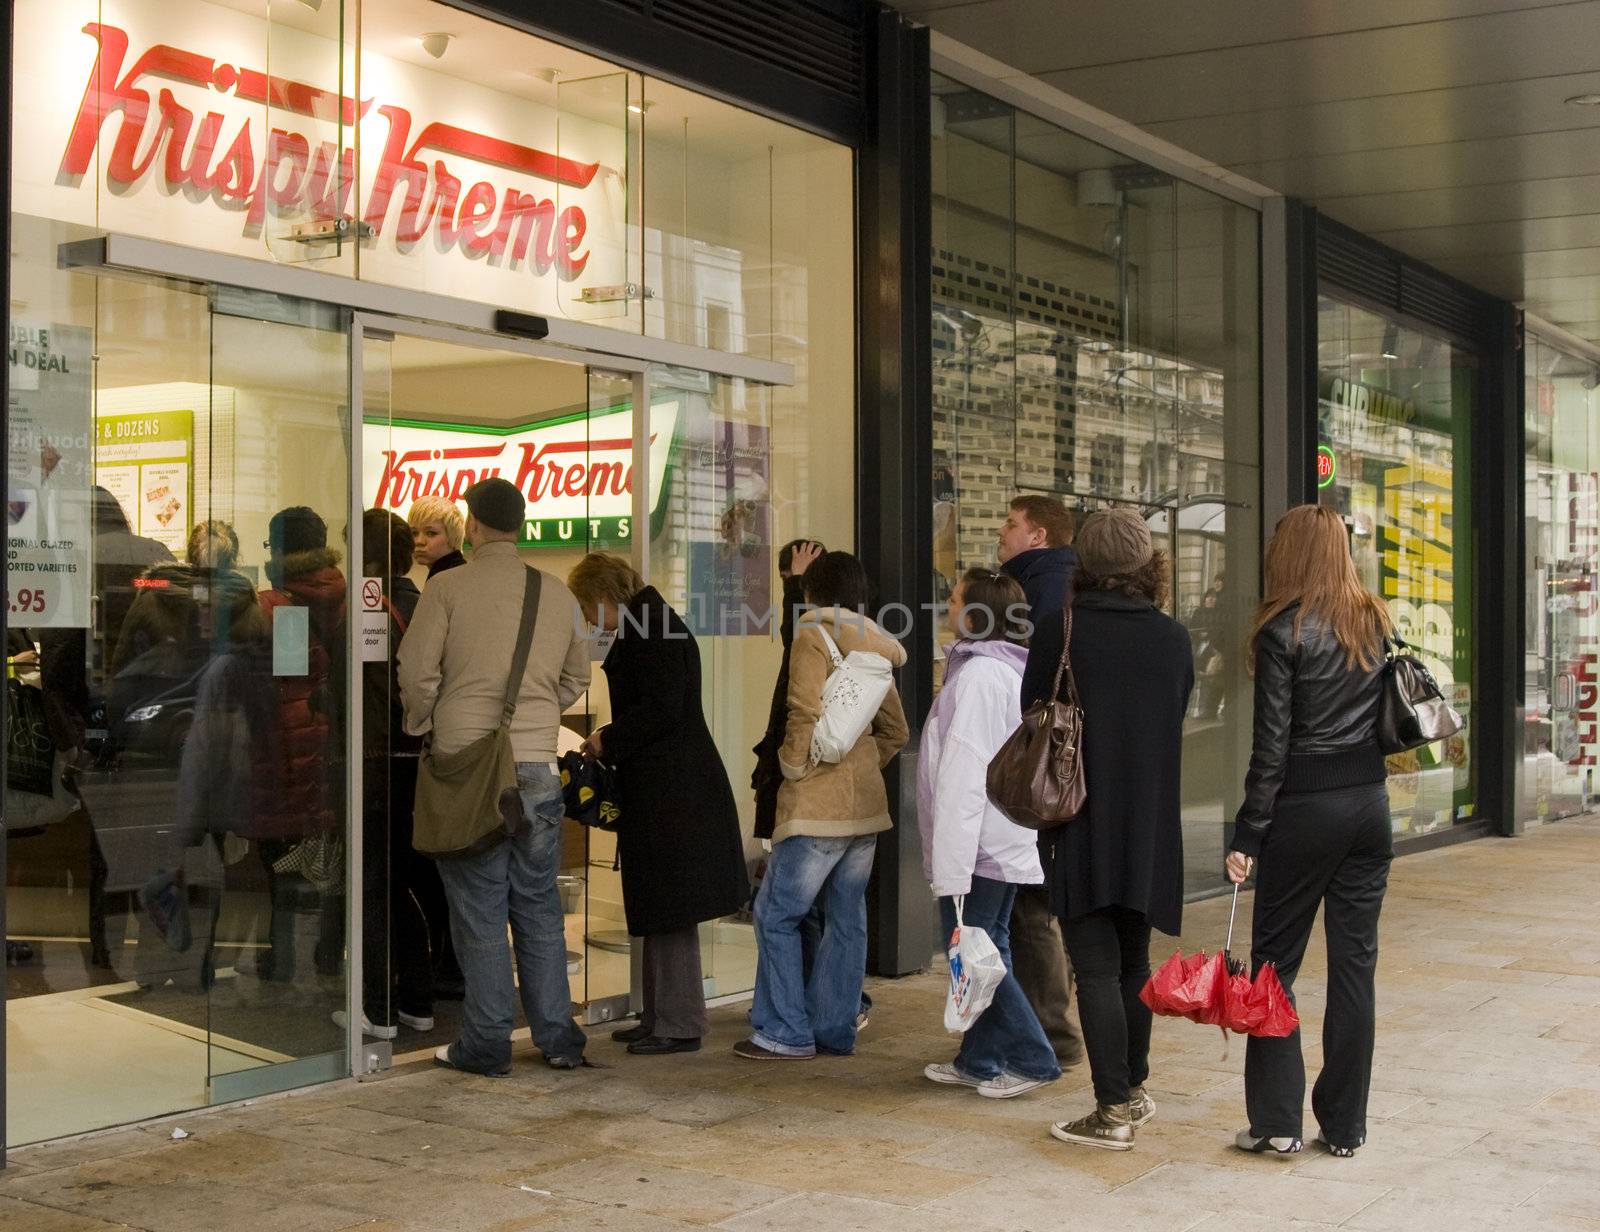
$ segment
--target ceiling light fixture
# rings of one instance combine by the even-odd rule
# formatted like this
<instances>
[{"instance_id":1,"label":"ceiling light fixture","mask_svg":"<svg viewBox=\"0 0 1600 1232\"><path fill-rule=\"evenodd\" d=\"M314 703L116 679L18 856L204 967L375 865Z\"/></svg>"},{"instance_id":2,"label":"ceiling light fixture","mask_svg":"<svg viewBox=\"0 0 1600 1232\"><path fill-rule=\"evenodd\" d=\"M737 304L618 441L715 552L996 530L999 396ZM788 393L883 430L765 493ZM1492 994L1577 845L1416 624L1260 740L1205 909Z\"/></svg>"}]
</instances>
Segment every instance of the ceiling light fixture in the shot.
<instances>
[{"instance_id":1,"label":"ceiling light fixture","mask_svg":"<svg viewBox=\"0 0 1600 1232\"><path fill-rule=\"evenodd\" d=\"M1600 107L1600 93L1586 93L1568 97L1563 101L1569 105L1591 107Z\"/></svg>"},{"instance_id":2,"label":"ceiling light fixture","mask_svg":"<svg viewBox=\"0 0 1600 1232\"><path fill-rule=\"evenodd\" d=\"M648 112L654 105L652 101L642 100L634 104L630 102L627 106L627 110L633 114L642 115Z\"/></svg>"},{"instance_id":3,"label":"ceiling light fixture","mask_svg":"<svg viewBox=\"0 0 1600 1232\"><path fill-rule=\"evenodd\" d=\"M1391 323L1386 325L1384 331L1381 353L1382 358L1393 361L1399 359L1399 331L1397 326Z\"/></svg>"},{"instance_id":4,"label":"ceiling light fixture","mask_svg":"<svg viewBox=\"0 0 1600 1232\"><path fill-rule=\"evenodd\" d=\"M425 52L435 59L439 59L444 56L454 36L449 33L441 32L425 33L420 38L421 45Z\"/></svg>"}]
</instances>

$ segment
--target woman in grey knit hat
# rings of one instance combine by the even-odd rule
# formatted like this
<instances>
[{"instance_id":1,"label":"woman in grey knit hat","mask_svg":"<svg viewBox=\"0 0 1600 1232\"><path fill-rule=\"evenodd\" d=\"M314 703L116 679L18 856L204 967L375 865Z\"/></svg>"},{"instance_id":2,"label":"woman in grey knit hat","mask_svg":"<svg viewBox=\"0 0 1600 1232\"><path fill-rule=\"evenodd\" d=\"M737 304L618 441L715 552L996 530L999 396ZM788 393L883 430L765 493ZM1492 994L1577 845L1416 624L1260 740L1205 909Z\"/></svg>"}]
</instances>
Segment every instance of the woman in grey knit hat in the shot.
<instances>
[{"instance_id":1,"label":"woman in grey knit hat","mask_svg":"<svg viewBox=\"0 0 1600 1232\"><path fill-rule=\"evenodd\" d=\"M1061 828L1051 885L1052 902L1077 979L1080 1015L1097 1107L1080 1120L1052 1125L1052 1135L1066 1142L1115 1150L1132 1149L1136 1129L1156 1113L1145 1091L1152 1017L1138 996L1148 976L1151 927L1176 936L1181 928L1183 872L1180 796L1182 730L1194 677L1190 639L1182 626L1162 610L1170 587L1171 561L1156 549L1145 520L1132 509L1112 509L1089 516L1076 536L1080 567L1074 589L1070 661L1084 715L1083 756L1088 800L1084 812ZM1052 623L1035 632L1036 653L1059 656L1064 629Z\"/></svg>"}]
</instances>

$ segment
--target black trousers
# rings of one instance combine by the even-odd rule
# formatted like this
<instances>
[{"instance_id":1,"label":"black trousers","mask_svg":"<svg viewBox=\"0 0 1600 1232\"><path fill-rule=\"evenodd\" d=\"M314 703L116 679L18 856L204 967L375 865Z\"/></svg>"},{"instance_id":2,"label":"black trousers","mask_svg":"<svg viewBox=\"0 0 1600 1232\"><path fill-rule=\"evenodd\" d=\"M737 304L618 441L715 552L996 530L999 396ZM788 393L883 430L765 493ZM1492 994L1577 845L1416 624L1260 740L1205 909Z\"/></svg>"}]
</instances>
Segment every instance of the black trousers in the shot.
<instances>
[{"instance_id":1,"label":"black trousers","mask_svg":"<svg viewBox=\"0 0 1600 1232\"><path fill-rule=\"evenodd\" d=\"M1131 1086L1141 1086L1148 1078L1152 1014L1138 996L1150 976L1149 950L1151 927L1142 913L1114 906L1061 922L1065 947L1076 977L1080 1024L1097 1103L1104 1105L1127 1104Z\"/></svg>"},{"instance_id":2,"label":"black trousers","mask_svg":"<svg viewBox=\"0 0 1600 1232\"><path fill-rule=\"evenodd\" d=\"M429 928L418 891L430 877L438 879L432 861L416 852L411 843L416 792L418 758L367 758L363 827L363 997L366 1015L379 1025L395 1025L395 1009L423 1018L433 1015L434 967Z\"/></svg>"},{"instance_id":3,"label":"black trousers","mask_svg":"<svg viewBox=\"0 0 1600 1232\"><path fill-rule=\"evenodd\" d=\"M1375 984L1379 917L1393 851L1387 788L1381 783L1340 790L1280 797L1258 861L1252 944L1253 969L1271 960L1290 997L1319 908L1324 907L1329 981L1323 1029L1323 1067L1312 1091L1313 1112L1328 1143L1354 1147L1364 1142L1375 1032ZM1302 1137L1305 1071L1299 1030L1285 1038L1249 1038L1244 1079L1251 1132L1259 1136Z\"/></svg>"}]
</instances>

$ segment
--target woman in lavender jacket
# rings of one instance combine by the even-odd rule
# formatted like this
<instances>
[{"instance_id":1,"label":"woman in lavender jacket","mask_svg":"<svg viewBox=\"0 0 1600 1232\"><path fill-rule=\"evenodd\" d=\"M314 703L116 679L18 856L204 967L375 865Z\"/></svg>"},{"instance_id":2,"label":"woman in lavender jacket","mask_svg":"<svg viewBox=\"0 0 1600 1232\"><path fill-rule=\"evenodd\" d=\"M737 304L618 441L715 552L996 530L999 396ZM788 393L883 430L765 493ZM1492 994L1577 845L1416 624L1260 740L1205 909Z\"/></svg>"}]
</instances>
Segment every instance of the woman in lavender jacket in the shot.
<instances>
[{"instance_id":1,"label":"woman in lavender jacket","mask_svg":"<svg viewBox=\"0 0 1600 1232\"><path fill-rule=\"evenodd\" d=\"M971 569L961 579L950 599L949 626L958 639L948 654L944 684L924 727L919 756L918 809L925 873L938 900L946 936L955 927L958 898L965 927L985 929L1002 956L1008 971L990 1006L966 1032L954 1062L929 1064L924 1075L936 1083L967 1086L990 1098L1012 1098L1056 1080L1061 1072L1053 1049L1011 968L1009 922L1017 885L1043 883L1036 834L1013 823L989 801L986 789L987 764L1020 722L1021 680L1027 657L1025 638L1028 604L1020 584L1010 577L987 569Z\"/></svg>"}]
</instances>

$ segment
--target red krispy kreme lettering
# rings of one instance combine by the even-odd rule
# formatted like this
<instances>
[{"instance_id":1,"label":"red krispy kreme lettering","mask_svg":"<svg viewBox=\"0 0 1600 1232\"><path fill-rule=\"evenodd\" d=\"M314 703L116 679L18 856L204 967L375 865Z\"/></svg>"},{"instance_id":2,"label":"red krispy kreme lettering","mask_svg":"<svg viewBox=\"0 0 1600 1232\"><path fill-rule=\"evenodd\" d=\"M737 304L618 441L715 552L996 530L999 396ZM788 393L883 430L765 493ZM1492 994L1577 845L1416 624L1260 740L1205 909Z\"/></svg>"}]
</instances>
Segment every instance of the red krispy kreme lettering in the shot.
<instances>
[{"instance_id":1,"label":"red krispy kreme lettering","mask_svg":"<svg viewBox=\"0 0 1600 1232\"><path fill-rule=\"evenodd\" d=\"M633 473L631 458L632 441L626 438L555 443L521 442L522 461L514 481L531 503L549 496L573 495L592 496L631 494ZM625 471L620 462L604 463L589 459L575 466L566 466L560 455L576 453L592 454L602 452L619 452L631 455Z\"/></svg>"},{"instance_id":2,"label":"red krispy kreme lettering","mask_svg":"<svg viewBox=\"0 0 1600 1232\"><path fill-rule=\"evenodd\" d=\"M108 120L119 119L104 166L108 183L134 189L154 174L171 190L186 190L190 200L243 211L245 233L259 234L268 217L306 213L321 221L347 217L355 178L354 150L286 127L296 115L350 127L366 117L373 103L163 44L151 45L125 70L130 38L120 27L91 21L82 30L97 41L97 53L61 160L60 176L69 182L87 175ZM566 282L577 278L587 266L587 216L577 204L557 211L555 201L485 179L462 180L447 156L581 189L589 186L601 167L442 122L424 124L413 142L411 111L388 103L376 109L390 124L363 215L373 241L385 234L396 196L400 206L390 234L403 252L434 234L441 249L453 249L464 256L501 258L541 276L552 269ZM229 119L215 110L198 117L165 85L152 103L152 79L163 79L269 106L274 126L265 133L265 149L257 150L258 131L245 119L229 137Z\"/></svg>"}]
</instances>

